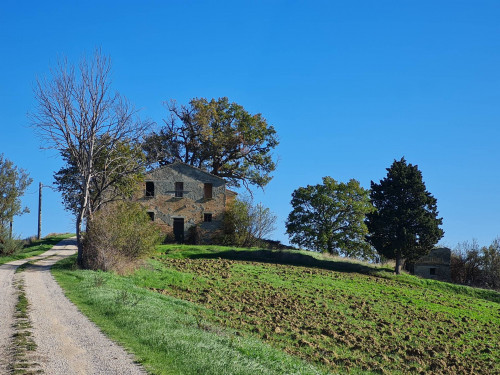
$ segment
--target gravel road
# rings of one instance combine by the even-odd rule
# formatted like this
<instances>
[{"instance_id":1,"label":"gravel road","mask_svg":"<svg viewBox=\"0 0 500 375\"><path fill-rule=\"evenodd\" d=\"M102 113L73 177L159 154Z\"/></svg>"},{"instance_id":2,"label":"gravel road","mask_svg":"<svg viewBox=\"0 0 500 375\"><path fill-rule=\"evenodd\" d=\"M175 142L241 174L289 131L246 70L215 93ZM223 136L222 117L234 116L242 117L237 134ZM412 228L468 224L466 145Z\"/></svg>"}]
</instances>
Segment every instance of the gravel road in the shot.
<instances>
[{"instance_id":1,"label":"gravel road","mask_svg":"<svg viewBox=\"0 0 500 375\"><path fill-rule=\"evenodd\" d=\"M13 281L15 270L24 261L18 261L5 264L0 266L0 374L6 374L8 370L9 358L8 353L13 333L13 317L16 297L14 290Z\"/></svg>"},{"instance_id":2,"label":"gravel road","mask_svg":"<svg viewBox=\"0 0 500 375\"><path fill-rule=\"evenodd\" d=\"M74 238L61 242L52 249L36 258L45 258L35 263L22 272L21 276L24 280L24 290L29 303L29 315L32 326L32 336L37 346L34 356L39 367L46 374L56 375L61 374L67 375L72 374L143 374L147 373L141 367L133 362L133 358L119 346L104 336L97 327L78 311L76 307L65 297L63 292L50 273L50 268L55 262L76 252L76 246ZM15 291L12 282L15 270L25 260L0 266L0 358L9 358L9 347L13 331L12 325L15 302ZM7 363L0 364L0 373L7 373Z\"/></svg>"},{"instance_id":3,"label":"gravel road","mask_svg":"<svg viewBox=\"0 0 500 375\"><path fill-rule=\"evenodd\" d=\"M44 257L54 255L56 251L54 248L38 256L27 259L14 261L0 265L0 374L7 374L10 357L10 347L14 330L13 326L14 322L14 313L17 300L17 294L14 285L14 277L17 267L31 260L41 259Z\"/></svg>"}]
</instances>

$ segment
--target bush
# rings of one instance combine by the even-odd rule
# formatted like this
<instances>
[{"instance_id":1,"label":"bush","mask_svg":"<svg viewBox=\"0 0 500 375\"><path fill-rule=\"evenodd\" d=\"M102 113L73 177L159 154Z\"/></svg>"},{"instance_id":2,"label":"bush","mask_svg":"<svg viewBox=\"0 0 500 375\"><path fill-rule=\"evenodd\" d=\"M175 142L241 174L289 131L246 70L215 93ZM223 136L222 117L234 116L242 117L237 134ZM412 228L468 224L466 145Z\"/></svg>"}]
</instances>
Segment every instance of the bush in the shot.
<instances>
[{"instance_id":1,"label":"bush","mask_svg":"<svg viewBox=\"0 0 500 375\"><path fill-rule=\"evenodd\" d=\"M488 248L484 247L482 250L482 254L484 277L484 283L486 287L491 289L500 290L500 238L496 238L493 242Z\"/></svg>"},{"instance_id":2,"label":"bush","mask_svg":"<svg viewBox=\"0 0 500 375\"><path fill-rule=\"evenodd\" d=\"M175 236L173 232L170 232L163 234L163 238L162 243L165 244L171 244L176 243L176 241Z\"/></svg>"},{"instance_id":3,"label":"bush","mask_svg":"<svg viewBox=\"0 0 500 375\"><path fill-rule=\"evenodd\" d=\"M33 235L22 240L23 244L25 247L29 247L35 244L38 240L37 236ZM46 236L49 237L50 235Z\"/></svg>"},{"instance_id":4,"label":"bush","mask_svg":"<svg viewBox=\"0 0 500 375\"><path fill-rule=\"evenodd\" d=\"M299 249L293 246L286 245L282 243L278 240L272 240L264 239L262 240L261 240L258 246L261 248L263 248L271 250L297 250Z\"/></svg>"},{"instance_id":5,"label":"bush","mask_svg":"<svg viewBox=\"0 0 500 375\"><path fill-rule=\"evenodd\" d=\"M228 207L224 216L223 233L215 236L214 241L223 245L230 245L246 247L256 246L260 246L265 237L275 229L276 217L271 211L260 203L254 205L252 201L246 197L242 199L235 199Z\"/></svg>"},{"instance_id":6,"label":"bush","mask_svg":"<svg viewBox=\"0 0 500 375\"><path fill-rule=\"evenodd\" d=\"M204 244L205 243L210 242L209 238L210 238L208 231L202 228L198 225L194 225L190 227L189 227L187 236L186 241L187 244L196 245Z\"/></svg>"},{"instance_id":7,"label":"bush","mask_svg":"<svg viewBox=\"0 0 500 375\"><path fill-rule=\"evenodd\" d=\"M451 279L455 283L477 287L500 290L500 239L495 239L491 245L487 247L479 247L476 241L460 243L452 254L451 261Z\"/></svg>"},{"instance_id":8,"label":"bush","mask_svg":"<svg viewBox=\"0 0 500 375\"><path fill-rule=\"evenodd\" d=\"M15 254L19 252L23 249L23 242L16 238L10 236L10 230L0 225L0 256L6 256Z\"/></svg>"},{"instance_id":9,"label":"bush","mask_svg":"<svg viewBox=\"0 0 500 375\"><path fill-rule=\"evenodd\" d=\"M120 202L109 204L94 214L87 224L87 230L83 239L83 264L84 268L95 270L113 271L122 274L132 271L140 264L142 260L153 253L156 245L160 240L159 230L150 220L143 207L133 202Z\"/></svg>"}]
</instances>

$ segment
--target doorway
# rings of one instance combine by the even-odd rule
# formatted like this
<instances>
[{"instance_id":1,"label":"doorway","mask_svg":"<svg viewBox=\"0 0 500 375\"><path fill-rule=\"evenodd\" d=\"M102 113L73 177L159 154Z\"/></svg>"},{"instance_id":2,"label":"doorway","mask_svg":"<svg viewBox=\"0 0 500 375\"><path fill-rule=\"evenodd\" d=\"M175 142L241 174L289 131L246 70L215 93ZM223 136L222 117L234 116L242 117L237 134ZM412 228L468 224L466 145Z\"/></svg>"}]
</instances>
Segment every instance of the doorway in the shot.
<instances>
[{"instance_id":1,"label":"doorway","mask_svg":"<svg viewBox=\"0 0 500 375\"><path fill-rule=\"evenodd\" d=\"M173 221L173 228L175 240L178 243L183 243L184 241L184 218L174 218Z\"/></svg>"}]
</instances>

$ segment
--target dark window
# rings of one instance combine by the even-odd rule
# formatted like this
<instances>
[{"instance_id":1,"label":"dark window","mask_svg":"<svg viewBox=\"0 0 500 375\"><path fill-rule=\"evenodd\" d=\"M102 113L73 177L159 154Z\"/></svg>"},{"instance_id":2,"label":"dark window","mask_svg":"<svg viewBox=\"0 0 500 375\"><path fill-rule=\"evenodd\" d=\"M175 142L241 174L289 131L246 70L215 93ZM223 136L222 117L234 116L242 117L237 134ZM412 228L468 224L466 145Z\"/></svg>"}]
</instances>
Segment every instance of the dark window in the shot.
<instances>
[{"instance_id":1,"label":"dark window","mask_svg":"<svg viewBox=\"0 0 500 375\"><path fill-rule=\"evenodd\" d=\"M183 197L183 182L175 182L175 197Z\"/></svg>"},{"instance_id":2,"label":"dark window","mask_svg":"<svg viewBox=\"0 0 500 375\"><path fill-rule=\"evenodd\" d=\"M429 269L430 275L436 275L436 268L431 268Z\"/></svg>"},{"instance_id":3,"label":"dark window","mask_svg":"<svg viewBox=\"0 0 500 375\"><path fill-rule=\"evenodd\" d=\"M145 196L148 197L153 197L155 192L154 191L154 182L149 181L147 182L146 183L146 189Z\"/></svg>"},{"instance_id":4,"label":"dark window","mask_svg":"<svg viewBox=\"0 0 500 375\"><path fill-rule=\"evenodd\" d=\"M213 187L212 183L205 183L204 186L204 198L207 199L211 199L213 197L212 193Z\"/></svg>"},{"instance_id":5,"label":"dark window","mask_svg":"<svg viewBox=\"0 0 500 375\"><path fill-rule=\"evenodd\" d=\"M212 222L212 214L210 213L205 213L204 216L204 222Z\"/></svg>"},{"instance_id":6,"label":"dark window","mask_svg":"<svg viewBox=\"0 0 500 375\"><path fill-rule=\"evenodd\" d=\"M154 212L147 212L147 213L149 216L151 221L154 221L155 216Z\"/></svg>"}]
</instances>

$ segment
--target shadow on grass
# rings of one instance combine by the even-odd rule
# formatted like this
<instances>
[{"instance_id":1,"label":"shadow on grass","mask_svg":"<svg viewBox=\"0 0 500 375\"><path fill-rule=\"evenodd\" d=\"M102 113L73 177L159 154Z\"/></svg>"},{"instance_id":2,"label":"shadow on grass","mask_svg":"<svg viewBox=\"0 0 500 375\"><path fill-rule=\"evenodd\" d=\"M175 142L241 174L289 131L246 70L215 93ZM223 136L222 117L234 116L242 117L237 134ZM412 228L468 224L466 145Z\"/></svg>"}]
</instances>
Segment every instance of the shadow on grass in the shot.
<instances>
[{"instance_id":1,"label":"shadow on grass","mask_svg":"<svg viewBox=\"0 0 500 375\"><path fill-rule=\"evenodd\" d=\"M308 255L297 252L288 251L264 250L231 250L207 254L194 254L187 257L193 259L209 259L218 258L239 261L237 260L277 264L300 266L317 268L322 269L339 272L358 273L373 275L385 269L372 267L360 263L337 260L321 260Z\"/></svg>"},{"instance_id":2,"label":"shadow on grass","mask_svg":"<svg viewBox=\"0 0 500 375\"><path fill-rule=\"evenodd\" d=\"M214 259L218 258L236 261L249 261L273 264L277 264L310 267L332 271L348 273L357 273L391 280L407 284L417 285L423 288L437 289L444 291L451 291L455 293L488 301L500 303L500 293L492 290L478 289L455 284L433 281L431 286L429 280L412 277L409 280L409 275L394 275L389 268L371 266L360 263L338 260L322 260L299 252L268 250L230 250L204 254L193 254L186 257L193 259Z\"/></svg>"}]
</instances>

